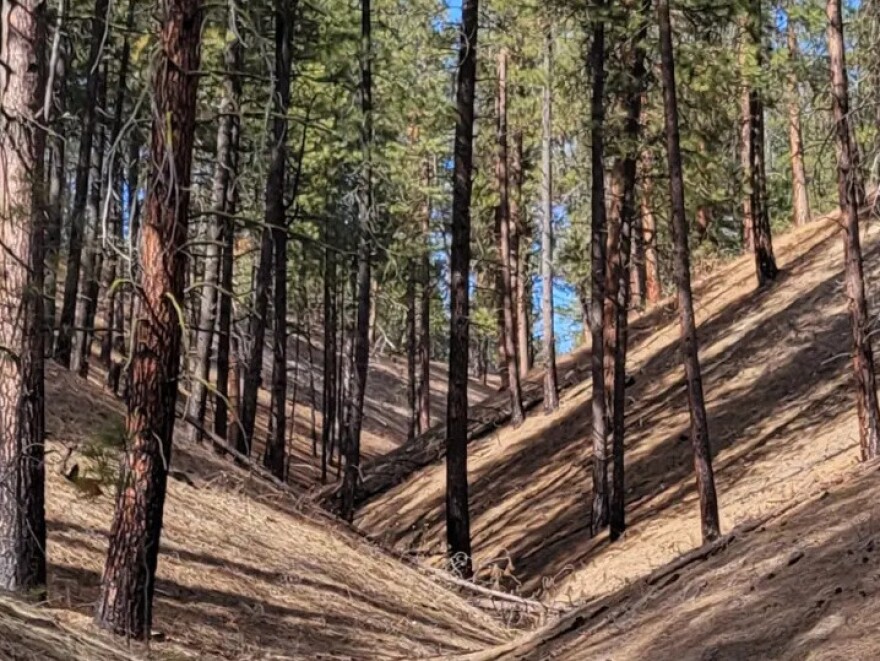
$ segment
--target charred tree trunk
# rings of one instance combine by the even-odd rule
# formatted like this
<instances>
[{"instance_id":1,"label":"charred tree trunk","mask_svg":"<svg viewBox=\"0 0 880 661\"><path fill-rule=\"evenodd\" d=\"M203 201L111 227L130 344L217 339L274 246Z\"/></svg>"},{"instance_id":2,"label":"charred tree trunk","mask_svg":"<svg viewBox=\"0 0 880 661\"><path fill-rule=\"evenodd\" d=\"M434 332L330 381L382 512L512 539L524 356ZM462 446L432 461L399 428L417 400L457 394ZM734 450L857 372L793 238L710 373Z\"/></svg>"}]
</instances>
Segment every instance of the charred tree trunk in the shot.
<instances>
[{"instance_id":1,"label":"charred tree trunk","mask_svg":"<svg viewBox=\"0 0 880 661\"><path fill-rule=\"evenodd\" d=\"M229 19L233 34L224 51L224 98L221 104L223 114L218 135L218 170L222 164L226 173L220 176L226 178L223 203L223 216L217 218L220 233L217 240L222 248L219 278L218 326L217 330L216 389L214 417L214 431L221 438L226 439L228 435L228 419L233 393L229 388L230 380L238 377L230 371L231 359L231 342L233 318L233 280L235 249L235 217L238 191L236 184L239 163L241 79L237 74L241 69L243 58L243 49L236 28L237 9L232 0L229 5ZM228 152L224 161L220 132L227 130ZM219 175L215 169L215 178Z\"/></svg>"},{"instance_id":2,"label":"charred tree trunk","mask_svg":"<svg viewBox=\"0 0 880 661\"><path fill-rule=\"evenodd\" d=\"M619 163L622 194L620 201L620 234L619 259L621 266L618 276L617 297L615 309L615 346L612 409L612 445L613 467L610 515L610 536L612 541L618 539L626 529L625 508L625 458L624 454L626 387L626 365L628 345L628 315L630 303L630 271L633 266L629 262L633 232L637 217L636 204L637 146L640 138L641 106L645 83L645 42L650 21L651 0L640 0L639 28L626 55L627 64L630 74L625 91L626 120L624 126L624 136L628 151Z\"/></svg>"},{"instance_id":3,"label":"charred tree trunk","mask_svg":"<svg viewBox=\"0 0 880 661\"><path fill-rule=\"evenodd\" d=\"M553 219L553 179L552 146L553 134L552 117L553 31L549 25L546 30L544 53L544 69L545 79L543 87L542 122L542 183L541 270L542 290L543 366L545 371L544 384L544 410L548 413L555 411L559 405L555 347L553 255L554 242Z\"/></svg>"},{"instance_id":4,"label":"charred tree trunk","mask_svg":"<svg viewBox=\"0 0 880 661\"><path fill-rule=\"evenodd\" d=\"M679 131L679 121L674 66L674 59L668 0L658 0L658 20L660 36L662 80L663 84L667 153L670 181L671 219L674 249L674 271L677 288L681 333L681 348L686 376L690 418L690 429L698 491L700 500L702 535L704 543L716 539L720 534L720 525L709 439L709 432L704 400L698 351L698 344L690 278L690 263Z\"/></svg>"},{"instance_id":5,"label":"charred tree trunk","mask_svg":"<svg viewBox=\"0 0 880 661\"><path fill-rule=\"evenodd\" d=\"M88 198L93 142L97 116L97 103L87 102L84 109L74 187L74 198L70 216L70 231L64 293L55 354L56 360L64 367L70 367L76 318L76 311L80 285L80 268L82 256L86 209ZM88 101L98 99L101 75L100 58L106 30L109 0L95 0L91 29L91 36L86 78L85 97Z\"/></svg>"},{"instance_id":6,"label":"charred tree trunk","mask_svg":"<svg viewBox=\"0 0 880 661\"><path fill-rule=\"evenodd\" d=\"M46 72L44 44L46 36L46 4L38 0L22 0L15 3L4 3L0 15L0 124L0 238L4 250L0 251L0 311L0 340L4 349L0 354L0 532L0 589L43 598L46 584L44 481L44 451L45 431L43 385L44 341L42 218L43 152L46 138L41 115Z\"/></svg>"},{"instance_id":7,"label":"charred tree trunk","mask_svg":"<svg viewBox=\"0 0 880 661\"><path fill-rule=\"evenodd\" d=\"M859 210L864 201L860 172L850 127L849 99L841 0L828 0L826 8L828 20L827 35L832 91L832 103L837 145L838 189L844 233L846 293L852 328L852 356L857 398L861 455L863 460L875 458L880 450L880 409L878 403L873 353L869 332L870 320L866 298L858 218Z\"/></svg>"},{"instance_id":8,"label":"charred tree trunk","mask_svg":"<svg viewBox=\"0 0 880 661\"><path fill-rule=\"evenodd\" d=\"M356 491L360 481L360 439L363 422L363 412L370 351L371 285L373 202L372 145L373 141L372 96L372 20L370 0L361 0L361 63L360 96L362 117L361 142L363 163L360 175L358 202L359 209L358 248L356 292L357 303L356 330L354 341L354 371L352 384L350 420L346 428L346 456L345 475L342 490L342 515L350 522L353 517Z\"/></svg>"},{"instance_id":9,"label":"charred tree trunk","mask_svg":"<svg viewBox=\"0 0 880 661\"><path fill-rule=\"evenodd\" d=\"M790 156L792 172L792 185L793 221L796 226L803 226L811 220L811 211L808 193L801 119L800 93L797 73L795 69L800 57L795 24L789 15L787 26L787 43L789 51L789 63L791 67L787 77L788 89L788 119Z\"/></svg>"},{"instance_id":10,"label":"charred tree trunk","mask_svg":"<svg viewBox=\"0 0 880 661\"><path fill-rule=\"evenodd\" d=\"M508 54L505 48L498 54L497 140L496 175L499 198L499 205L496 211L496 237L498 249L501 304L503 331L501 335L503 340L502 351L507 373L511 412L511 425L515 428L522 424L524 418L517 350L517 334L512 286L511 265L511 224L508 166L509 158L507 124L507 72Z\"/></svg>"},{"instance_id":11,"label":"charred tree trunk","mask_svg":"<svg viewBox=\"0 0 880 661\"><path fill-rule=\"evenodd\" d=\"M470 247L470 208L472 188L474 109L478 21L478 0L463 0L461 30L459 40L458 77L456 88L456 124L454 156L451 257L449 366L447 408L447 463L446 514L448 551L453 569L468 578L472 573L467 461Z\"/></svg>"},{"instance_id":12,"label":"charred tree trunk","mask_svg":"<svg viewBox=\"0 0 880 661\"><path fill-rule=\"evenodd\" d=\"M592 80L591 117L591 166L592 170L591 201L591 288L590 311L592 390L592 408L593 490L591 510L591 533L596 536L607 524L609 513L609 492L607 462L607 430L604 373L604 342L603 333L605 326L606 217L604 171L604 125L605 115L604 98L605 76L605 27L603 18L598 17L593 20L592 31L593 38L589 58ZM594 4L598 14L605 10L606 0L596 0Z\"/></svg>"},{"instance_id":13,"label":"charred tree trunk","mask_svg":"<svg viewBox=\"0 0 880 661\"><path fill-rule=\"evenodd\" d=\"M284 198L286 171L288 125L287 117L290 103L291 90L292 40L294 15L296 0L275 0L275 65L273 97L274 101L273 138L272 158L266 192L266 224L272 228L274 260L274 279L273 296L274 328L272 390L272 433L266 447L264 464L271 473L283 480L285 475L286 455L287 347L287 235L286 206Z\"/></svg>"},{"instance_id":14,"label":"charred tree trunk","mask_svg":"<svg viewBox=\"0 0 880 661\"><path fill-rule=\"evenodd\" d=\"M198 80L201 20L199 0L165 0L160 15L160 48L153 79L153 114L150 185L147 193L140 284L140 316L135 333L126 429L128 444L123 462L96 620L101 627L138 640L149 636L152 617L152 605L175 416L180 361L181 327L176 309L184 298L185 252L192 152L195 129L195 106ZM168 123L176 127L173 143L166 143Z\"/></svg>"}]
</instances>

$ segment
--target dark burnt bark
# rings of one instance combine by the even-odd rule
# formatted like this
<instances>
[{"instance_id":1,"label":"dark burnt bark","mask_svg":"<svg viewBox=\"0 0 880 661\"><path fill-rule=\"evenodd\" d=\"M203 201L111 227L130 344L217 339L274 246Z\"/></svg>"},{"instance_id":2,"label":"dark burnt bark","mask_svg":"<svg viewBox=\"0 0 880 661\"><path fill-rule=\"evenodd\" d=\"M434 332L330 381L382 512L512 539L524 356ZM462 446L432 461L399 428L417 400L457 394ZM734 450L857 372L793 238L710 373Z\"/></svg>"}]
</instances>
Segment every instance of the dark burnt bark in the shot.
<instances>
[{"instance_id":1,"label":"dark burnt bark","mask_svg":"<svg viewBox=\"0 0 880 661\"><path fill-rule=\"evenodd\" d=\"M139 316L134 339L126 426L127 448L124 457L96 617L98 625L115 633L137 639L149 637L152 615L152 605L175 417L180 361L181 326L176 307L183 301L189 192L199 65L201 14L198 0L167 0L160 9L159 48L153 76L153 115L149 185L145 205L142 243ZM166 142L168 122L176 127L173 144Z\"/></svg>"},{"instance_id":2,"label":"dark burnt bark","mask_svg":"<svg viewBox=\"0 0 880 661\"><path fill-rule=\"evenodd\" d=\"M685 368L690 416L690 433L693 451L698 494L700 499L702 536L704 543L716 539L720 534L720 525L709 439L709 434L698 353L698 343L690 278L690 263L679 130L679 121L674 66L674 59L668 0L658 0L658 19L661 49L661 64L664 100L666 139L671 207L671 220L674 250L674 274L677 288L681 335L681 351Z\"/></svg>"},{"instance_id":3,"label":"dark burnt bark","mask_svg":"<svg viewBox=\"0 0 880 661\"><path fill-rule=\"evenodd\" d=\"M447 463L446 514L448 551L453 569L468 578L472 573L470 525L468 494L467 455L469 332L470 226L470 208L472 187L474 110L478 22L478 0L463 0L461 29L459 37L458 78L456 88L456 124L454 154L451 257L450 262L450 328L447 412Z\"/></svg>"}]
</instances>

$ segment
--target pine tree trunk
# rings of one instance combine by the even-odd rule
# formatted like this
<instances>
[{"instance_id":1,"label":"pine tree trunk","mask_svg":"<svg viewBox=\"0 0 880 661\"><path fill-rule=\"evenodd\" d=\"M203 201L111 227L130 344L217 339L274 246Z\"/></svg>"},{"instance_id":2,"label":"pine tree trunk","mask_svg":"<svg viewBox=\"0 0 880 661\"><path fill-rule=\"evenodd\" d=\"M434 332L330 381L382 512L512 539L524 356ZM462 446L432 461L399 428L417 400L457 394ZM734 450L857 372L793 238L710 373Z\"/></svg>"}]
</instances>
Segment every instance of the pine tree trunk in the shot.
<instances>
[{"instance_id":1,"label":"pine tree trunk","mask_svg":"<svg viewBox=\"0 0 880 661\"><path fill-rule=\"evenodd\" d=\"M56 308L57 281L60 256L65 192L67 188L66 179L66 130L64 126L64 118L67 104L68 74L70 51L68 40L63 33L68 11L68 1L63 0L58 13L53 40L58 42L57 55L53 77L53 130L48 138L49 178L47 205L47 223L45 245L46 264L45 279L45 297L46 335L44 348L50 355L53 349Z\"/></svg>"},{"instance_id":2,"label":"pine tree trunk","mask_svg":"<svg viewBox=\"0 0 880 661\"><path fill-rule=\"evenodd\" d=\"M498 54L497 140L496 177L499 196L499 205L496 211L496 237L498 249L500 289L503 334L502 353L508 376L508 384L511 412L511 425L515 428L522 424L524 419L517 347L517 336L511 270L511 225L508 165L509 159L507 125L507 72L508 54L505 48Z\"/></svg>"},{"instance_id":3,"label":"pine tree trunk","mask_svg":"<svg viewBox=\"0 0 880 661\"><path fill-rule=\"evenodd\" d=\"M690 278L690 263L679 131L679 121L674 66L674 59L668 0L658 0L658 18L660 41L671 208L671 220L674 249L674 273L677 286L681 333L681 353L684 361L691 423L691 435L698 492L700 500L702 536L704 543L716 539L721 533L714 477L711 460L708 425L705 407L698 352L698 343Z\"/></svg>"},{"instance_id":4,"label":"pine tree trunk","mask_svg":"<svg viewBox=\"0 0 880 661\"><path fill-rule=\"evenodd\" d=\"M450 263L450 331L447 411L447 462L446 515L448 551L453 569L464 576L470 577L472 573L467 461L469 334L470 223L470 208L472 188L474 109L478 22L478 0L462 0L462 22L459 40L458 77L456 88L456 125L454 155L451 258Z\"/></svg>"},{"instance_id":5,"label":"pine tree trunk","mask_svg":"<svg viewBox=\"0 0 880 661\"><path fill-rule=\"evenodd\" d=\"M431 381L431 329L430 320L431 302L433 290L431 280L431 254L430 231L431 206L429 197L426 192L421 218L421 226L423 238L421 265L421 281L420 312L418 316L418 360L420 375L418 382L419 433L427 432L431 424L431 397L430 393ZM430 166L426 163L423 169L423 185L426 190L429 185L431 172Z\"/></svg>"},{"instance_id":6,"label":"pine tree trunk","mask_svg":"<svg viewBox=\"0 0 880 661\"><path fill-rule=\"evenodd\" d=\"M544 410L548 413L555 411L559 405L555 347L553 255L554 242L553 221L553 180L552 147L553 134L552 115L553 34L552 27L548 26L546 30L544 53L544 69L545 79L543 87L542 108L542 179L541 274L542 286L543 366L545 371L544 384Z\"/></svg>"},{"instance_id":7,"label":"pine tree trunk","mask_svg":"<svg viewBox=\"0 0 880 661\"><path fill-rule=\"evenodd\" d=\"M787 41L789 52L789 63L792 68L787 77L788 89L788 119L790 155L792 172L792 185L793 221L796 226L803 226L811 220L811 212L807 186L801 118L800 96L797 73L794 69L799 60L799 51L795 24L789 16L787 27Z\"/></svg>"},{"instance_id":8,"label":"pine tree trunk","mask_svg":"<svg viewBox=\"0 0 880 661\"><path fill-rule=\"evenodd\" d=\"M514 144L511 162L511 180L513 188L510 211L511 263L512 291L515 303L515 321L518 367L521 380L526 377L532 366L531 326L529 320L531 287L528 278L528 257L531 238L525 219L524 192L524 173L523 134L521 130L516 130L513 139Z\"/></svg>"},{"instance_id":9,"label":"pine tree trunk","mask_svg":"<svg viewBox=\"0 0 880 661\"><path fill-rule=\"evenodd\" d=\"M360 440L363 423L363 412L367 380L370 348L372 233L373 214L372 147L373 138L372 105L372 21L370 0L361 0L361 67L360 96L362 117L361 142L363 163L360 175L358 202L359 228L356 291L357 303L356 332L354 340L354 371L352 383L350 423L347 427L345 476L342 491L342 515L349 521L353 519L356 491L360 481Z\"/></svg>"},{"instance_id":10,"label":"pine tree trunk","mask_svg":"<svg viewBox=\"0 0 880 661\"><path fill-rule=\"evenodd\" d=\"M97 104L87 102L84 107L74 187L74 198L70 214L70 231L64 292L55 353L56 360L64 367L70 367L76 318L76 311L80 285L80 269L82 258L86 208L88 199L92 149L97 116ZM100 87L101 69L99 62L106 29L109 0L95 0L91 29L91 35L86 77L85 99L97 100Z\"/></svg>"},{"instance_id":11,"label":"pine tree trunk","mask_svg":"<svg viewBox=\"0 0 880 661\"><path fill-rule=\"evenodd\" d=\"M44 448L45 434L43 376L43 343L44 339L42 217L43 152L46 138L41 115L45 80L46 4L37 0L24 0L14 3L4 3L0 15L0 90L0 214L0 270L4 274L0 286L0 341L5 350L0 353L0 486L0 589L42 598L46 583L44 483Z\"/></svg>"},{"instance_id":12,"label":"pine tree trunk","mask_svg":"<svg viewBox=\"0 0 880 661\"><path fill-rule=\"evenodd\" d=\"M407 433L407 440L411 441L418 435L419 421L419 412L417 398L417 373L416 366L417 360L416 305L416 281L417 277L415 260L411 260L408 265L406 280L406 317L405 321L406 331L407 390L407 406L409 414Z\"/></svg>"},{"instance_id":13,"label":"pine tree trunk","mask_svg":"<svg viewBox=\"0 0 880 661\"><path fill-rule=\"evenodd\" d=\"M273 92L274 106L272 159L266 191L266 224L272 227L274 262L274 278L273 297L274 325L272 386L272 433L266 447L264 463L267 469L279 479L284 479L286 460L287 344L287 226L284 194L286 177L288 123L287 118L291 94L292 37L296 0L275 0L275 88Z\"/></svg>"},{"instance_id":14,"label":"pine tree trunk","mask_svg":"<svg viewBox=\"0 0 880 661\"><path fill-rule=\"evenodd\" d=\"M851 319L853 345L852 356L857 398L861 455L863 460L875 458L880 450L880 414L876 389L876 379L872 347L869 333L870 321L866 297L859 229L858 214L863 201L862 183L850 126L849 99L841 0L828 0L826 8L828 20L827 35L832 91L832 103L837 145L838 189L844 233L846 295Z\"/></svg>"},{"instance_id":15,"label":"pine tree trunk","mask_svg":"<svg viewBox=\"0 0 880 661\"><path fill-rule=\"evenodd\" d=\"M233 391L229 387L230 381L238 378L231 368L233 319L233 283L235 248L235 215L237 208L238 189L236 183L239 165L241 79L235 73L241 70L243 58L243 46L238 36L236 22L238 13L235 1L229 0L229 17L232 35L224 51L224 97L220 107L224 112L219 130L228 129L228 152L226 160L222 162L227 178L223 203L223 218L218 218L220 233L217 240L222 247L219 280L218 326L217 330L216 389L214 417L214 431L221 438L226 439L228 435L229 413L237 414L237 408L232 408ZM218 148L218 168L221 163L221 153ZM224 127L223 122L228 118L228 127ZM218 147L221 140L218 133Z\"/></svg>"},{"instance_id":16,"label":"pine tree trunk","mask_svg":"<svg viewBox=\"0 0 880 661\"><path fill-rule=\"evenodd\" d=\"M660 273L659 259L657 246L658 242L657 226L652 204L653 198L653 158L649 149L645 149L642 153L642 180L640 201L642 237L642 244L644 248L645 286L645 298L648 305L656 305L662 297L662 287Z\"/></svg>"},{"instance_id":17,"label":"pine tree trunk","mask_svg":"<svg viewBox=\"0 0 880 661\"><path fill-rule=\"evenodd\" d=\"M325 224L324 235L325 250L324 255L323 294L324 347L323 366L322 422L322 455L321 482L326 484L328 460L333 459L327 455L332 449L336 426L338 384L337 383L337 358L338 354L337 335L337 323L338 317L337 298L336 255L334 223L332 219Z\"/></svg>"},{"instance_id":18,"label":"pine tree trunk","mask_svg":"<svg viewBox=\"0 0 880 661\"><path fill-rule=\"evenodd\" d=\"M76 301L75 318L76 325L70 365L71 370L85 379L88 375L90 356L86 353L90 347L90 338L94 331L94 321L97 304L98 277L100 272L98 239L100 219L100 204L102 189L106 127L101 123L96 123L92 149L86 212L82 257L80 268L82 287L83 291ZM104 111L106 98L107 71L105 65L100 76L98 106Z\"/></svg>"},{"instance_id":19,"label":"pine tree trunk","mask_svg":"<svg viewBox=\"0 0 880 661\"><path fill-rule=\"evenodd\" d=\"M96 620L101 627L135 639L149 638L152 616L152 606L173 431L180 362L181 327L176 308L183 301L186 264L183 251L186 242L190 179L198 79L201 18L198 0L168 0L160 5L160 41L153 79L153 114L150 184L145 204L146 210L142 243L140 318L135 333L126 432L128 443L123 462ZM176 127L173 144L166 143L168 122Z\"/></svg>"},{"instance_id":20,"label":"pine tree trunk","mask_svg":"<svg viewBox=\"0 0 880 661\"><path fill-rule=\"evenodd\" d=\"M650 21L651 0L637 0L640 5L639 28L627 50L626 57L629 73L624 99L626 118L624 126L624 138L628 151L619 163L622 194L620 201L620 230L619 259L621 266L618 275L617 297L615 309L616 323L612 409L612 445L613 467L610 515L610 536L612 541L618 539L626 529L625 506L625 447L626 364L628 347L628 315L630 304L631 265L630 261L632 238L637 216L636 203L636 181L641 119L641 107L646 75L645 62L645 42Z\"/></svg>"},{"instance_id":21,"label":"pine tree trunk","mask_svg":"<svg viewBox=\"0 0 880 661\"><path fill-rule=\"evenodd\" d=\"M609 513L609 498L605 385L604 380L604 341L605 315L606 225L604 151L604 125L605 117L604 98L605 76L605 27L603 18L598 17L593 20L593 37L589 58L592 77L591 118L591 213L591 296L589 310L591 338L592 412L593 488L591 511L591 533L596 536L607 524ZM605 0L595 0L596 14L603 12L606 5Z\"/></svg>"}]
</instances>

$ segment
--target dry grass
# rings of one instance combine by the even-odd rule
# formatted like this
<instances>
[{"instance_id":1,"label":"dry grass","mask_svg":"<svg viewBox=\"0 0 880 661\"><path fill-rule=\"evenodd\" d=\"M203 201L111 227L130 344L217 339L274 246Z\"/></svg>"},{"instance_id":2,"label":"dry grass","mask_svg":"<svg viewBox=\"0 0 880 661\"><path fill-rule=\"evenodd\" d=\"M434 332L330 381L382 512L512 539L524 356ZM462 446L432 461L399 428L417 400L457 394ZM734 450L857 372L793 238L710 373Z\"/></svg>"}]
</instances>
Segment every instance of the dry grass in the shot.
<instances>
[{"instance_id":1,"label":"dry grass","mask_svg":"<svg viewBox=\"0 0 880 661\"><path fill-rule=\"evenodd\" d=\"M610 547L605 536L589 539L590 451L589 385L585 383L565 394L560 411L550 417L535 412L519 430L504 429L472 445L470 457L473 543L483 577L519 592L570 605L616 592L699 544L700 534L688 431L688 413L678 349L677 318L670 304L633 321L636 337L629 365L638 382L628 393L628 532L621 541ZM833 219L825 219L778 238L775 248L783 272L778 283L756 292L752 258L741 258L707 276L696 287L701 354L723 526L727 530L750 518L774 510L855 464L858 458L855 408L848 363L849 330L842 288L842 245ZM356 523L377 538L440 564L443 557L443 466L430 467L362 508ZM869 292L880 275L880 231L867 223L864 248Z\"/></svg>"},{"instance_id":2,"label":"dry grass","mask_svg":"<svg viewBox=\"0 0 880 661\"><path fill-rule=\"evenodd\" d=\"M177 444L172 468L186 473L196 486L174 480L170 482L156 591L154 629L165 638L151 647L156 658L410 658L474 650L509 638L509 633L495 620L416 569L403 564L342 527L234 467L207 448ZM79 637L92 632L91 617L97 597L112 507L112 487L96 498L85 497L59 474L62 445L86 445L116 427L121 416L120 404L68 373L51 366L47 370L48 425L50 433L47 498L50 607L39 614ZM29 629L22 627L23 634L5 643L30 650ZM74 642L47 642L63 658L77 658L62 651ZM80 658L103 658L83 647Z\"/></svg>"}]
</instances>

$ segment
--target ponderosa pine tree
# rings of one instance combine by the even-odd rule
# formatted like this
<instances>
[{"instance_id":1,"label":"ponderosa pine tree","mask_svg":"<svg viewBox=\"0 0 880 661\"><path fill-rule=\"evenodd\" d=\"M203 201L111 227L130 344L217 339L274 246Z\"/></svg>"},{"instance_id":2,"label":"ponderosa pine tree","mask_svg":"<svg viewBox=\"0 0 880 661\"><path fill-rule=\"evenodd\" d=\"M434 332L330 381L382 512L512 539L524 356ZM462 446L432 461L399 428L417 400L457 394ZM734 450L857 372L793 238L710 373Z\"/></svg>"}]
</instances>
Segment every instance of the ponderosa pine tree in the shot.
<instances>
[{"instance_id":1,"label":"ponderosa pine tree","mask_svg":"<svg viewBox=\"0 0 880 661\"><path fill-rule=\"evenodd\" d=\"M463 0L456 87L456 123L453 170L452 233L450 264L450 322L446 446L446 515L448 551L453 570L466 577L471 577L472 571L467 463L469 336L470 234L470 208L472 189L474 117L478 23L478 0Z\"/></svg>"},{"instance_id":2,"label":"ponderosa pine tree","mask_svg":"<svg viewBox=\"0 0 880 661\"><path fill-rule=\"evenodd\" d=\"M44 90L46 83L45 41L47 4L41 0L26 0L3 4L0 23L0 147L0 267L4 277L0 281L0 342L4 348L0 355L0 548L0 590L43 597L46 581L46 529L44 499L44 445L43 348L44 340L42 219L45 209L42 197L43 153L46 138L43 126Z\"/></svg>"},{"instance_id":3,"label":"ponderosa pine tree","mask_svg":"<svg viewBox=\"0 0 880 661\"><path fill-rule=\"evenodd\" d=\"M553 133L552 114L553 92L552 86L553 64L553 32L552 25L547 25L544 48L544 72L545 78L542 95L542 180L541 195L542 199L541 248L541 261L543 348L544 388L544 410L549 414L559 407L558 385L557 381L554 318L554 303L553 248L554 244L553 221L553 172L552 151Z\"/></svg>"},{"instance_id":4,"label":"ponderosa pine tree","mask_svg":"<svg viewBox=\"0 0 880 661\"><path fill-rule=\"evenodd\" d=\"M838 192L844 234L846 296L851 322L853 371L855 376L861 455L863 460L877 457L880 452L880 409L877 396L875 368L869 331L870 321L866 297L858 218L864 197L856 150L853 144L850 122L849 96L841 0L827 0L826 9L828 22L827 33L833 114L837 147Z\"/></svg>"},{"instance_id":5,"label":"ponderosa pine tree","mask_svg":"<svg viewBox=\"0 0 880 661\"><path fill-rule=\"evenodd\" d=\"M592 92L590 118L591 144L591 271L590 326L591 336L592 412L593 488L591 515L591 532L596 536L608 523L610 501L609 497L607 443L607 416L604 374L604 355L606 252L606 235L607 231L605 197L604 135L605 108L604 103L606 46L604 18L602 14L606 5L605 0L596 0L593 5L594 13L592 20L592 41L589 58L589 64L592 76Z\"/></svg>"},{"instance_id":6,"label":"ponderosa pine tree","mask_svg":"<svg viewBox=\"0 0 880 661\"><path fill-rule=\"evenodd\" d=\"M175 417L180 359L181 325L178 310L183 301L186 266L184 250L186 239L200 53L201 9L199 0L164 0L157 5L159 24L159 47L152 81L153 105L150 171L143 226L138 315L131 359L129 396L126 423L127 448L122 461L121 473L96 619L98 626L138 640L149 636L152 617L152 606ZM169 122L176 127L172 142L167 127Z\"/></svg>"},{"instance_id":7,"label":"ponderosa pine tree","mask_svg":"<svg viewBox=\"0 0 880 661\"><path fill-rule=\"evenodd\" d=\"M671 223L674 253L673 258L675 279L677 288L681 338L680 342L686 377L690 419L690 431L701 512L702 537L704 542L712 541L720 535L720 525L709 439L709 433L698 352L698 343L690 277L690 261L679 129L679 121L669 0L657 0L657 11L660 39L661 66L671 209Z\"/></svg>"},{"instance_id":8,"label":"ponderosa pine tree","mask_svg":"<svg viewBox=\"0 0 880 661\"><path fill-rule=\"evenodd\" d=\"M793 220L795 226L802 226L809 222L812 217L807 186L801 113L801 97L796 69L800 61L800 52L797 36L797 27L790 14L787 18L786 36L790 69L786 78L790 159L792 172L792 198Z\"/></svg>"}]
</instances>

